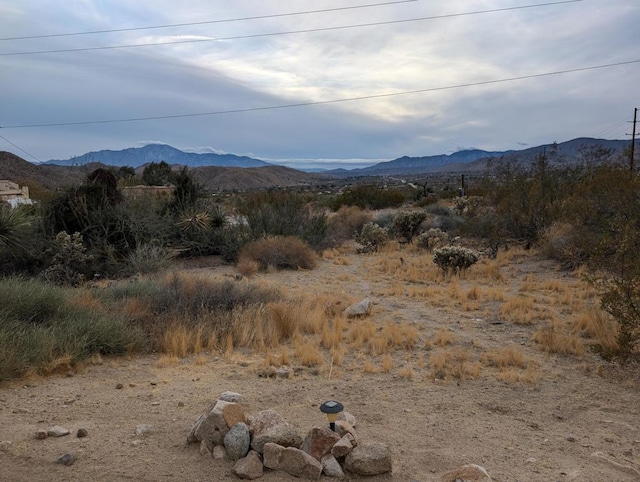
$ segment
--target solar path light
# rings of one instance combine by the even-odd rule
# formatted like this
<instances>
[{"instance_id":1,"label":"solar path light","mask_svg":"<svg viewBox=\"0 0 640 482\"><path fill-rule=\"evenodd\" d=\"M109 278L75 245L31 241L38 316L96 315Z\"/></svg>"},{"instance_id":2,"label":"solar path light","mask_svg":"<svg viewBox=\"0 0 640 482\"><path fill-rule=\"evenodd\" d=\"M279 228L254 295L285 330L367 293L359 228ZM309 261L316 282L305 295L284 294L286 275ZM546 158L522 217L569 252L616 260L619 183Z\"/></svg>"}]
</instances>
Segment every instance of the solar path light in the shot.
<instances>
[{"instance_id":1,"label":"solar path light","mask_svg":"<svg viewBox=\"0 0 640 482\"><path fill-rule=\"evenodd\" d=\"M320 407L321 412L325 413L329 422L330 429L335 432L335 422L337 419L339 414L343 411L344 407L341 403L334 400L330 400L323 403Z\"/></svg>"}]
</instances>

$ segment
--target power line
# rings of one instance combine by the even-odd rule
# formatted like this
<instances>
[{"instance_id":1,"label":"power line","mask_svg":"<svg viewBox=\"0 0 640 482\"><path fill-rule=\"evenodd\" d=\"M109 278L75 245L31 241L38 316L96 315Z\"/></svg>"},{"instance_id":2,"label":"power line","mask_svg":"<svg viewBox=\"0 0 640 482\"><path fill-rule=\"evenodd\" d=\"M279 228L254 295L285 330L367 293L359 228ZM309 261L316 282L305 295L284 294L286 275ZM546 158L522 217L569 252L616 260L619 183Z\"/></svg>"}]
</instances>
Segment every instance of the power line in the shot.
<instances>
[{"instance_id":1,"label":"power line","mask_svg":"<svg viewBox=\"0 0 640 482\"><path fill-rule=\"evenodd\" d=\"M216 37L200 39L193 39L118 45L47 50L0 53L0 56L18 56L42 54L64 53L132 48L166 45L187 44L245 39L319 32L340 30L406 23L484 14L551 6L581 2L584 0L564 0L562 1L503 8L423 17L417 17L406 19L394 20L342 26L325 27L290 31L265 33L222 37Z\"/></svg>"},{"instance_id":2,"label":"power line","mask_svg":"<svg viewBox=\"0 0 640 482\"><path fill-rule=\"evenodd\" d=\"M354 97L321 101L314 101L272 106L206 112L132 118L110 119L56 123L29 124L0 126L0 129L8 129L88 125L95 124L104 124L147 121L208 116L220 115L281 109L356 101L432 92L495 84L579 72L640 63L640 59L578 68L499 79L414 90Z\"/></svg>"},{"instance_id":3,"label":"power line","mask_svg":"<svg viewBox=\"0 0 640 482\"><path fill-rule=\"evenodd\" d=\"M0 134L0 138L4 140L11 145L17 149L21 151L37 161L38 162L43 162L35 156L31 154L11 141L5 137L1 135Z\"/></svg>"},{"instance_id":4,"label":"power line","mask_svg":"<svg viewBox=\"0 0 640 482\"><path fill-rule=\"evenodd\" d=\"M386 2L343 7L285 13L244 17L206 21L172 24L144 26L137 27L113 29L89 31L52 34L1 38L0 41L7 41L31 39L53 38L58 37L87 35L108 33L112 33L134 31L180 27L224 23L262 19L285 17L289 16L306 15L321 13L359 9L398 4L415 2L420 0L400 0Z\"/></svg>"}]
</instances>

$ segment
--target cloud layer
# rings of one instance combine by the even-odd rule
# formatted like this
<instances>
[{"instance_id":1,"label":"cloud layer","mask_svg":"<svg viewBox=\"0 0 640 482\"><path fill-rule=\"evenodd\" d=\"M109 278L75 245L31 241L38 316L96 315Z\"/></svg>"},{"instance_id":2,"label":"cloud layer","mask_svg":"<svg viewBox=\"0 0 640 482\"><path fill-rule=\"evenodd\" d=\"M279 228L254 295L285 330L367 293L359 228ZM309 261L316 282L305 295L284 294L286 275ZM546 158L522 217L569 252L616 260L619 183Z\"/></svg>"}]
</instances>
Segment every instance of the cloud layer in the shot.
<instances>
[{"instance_id":1,"label":"cloud layer","mask_svg":"<svg viewBox=\"0 0 640 482\"><path fill-rule=\"evenodd\" d=\"M467 13L526 6L534 3L506 1L466 1L430 2L419 0L391 5L203 25L0 42L0 53L129 45L204 39L200 42L104 50L0 57L0 126L43 124L165 116L250 109L245 112L134 122L0 130L0 134L40 159L65 158L92 150L126 148L152 138L187 150L207 146L215 150L272 159L387 159L408 155L430 155L455 150L460 146L502 150L586 136L623 139L636 104L640 63L457 88L452 87L630 61L640 60L637 42L640 7L635 0L585 1L473 14ZM0 32L7 37L113 29L273 15L304 10L300 2L251 0L229 2L191 1L184 5L166 0L140 0L136 2L75 0L30 2L6 0L0 5ZM256 110L278 106L377 96L418 90L425 92L298 107ZM334 0L312 2L315 10L367 4ZM354 28L341 27L401 20L412 21ZM428 20L412 19L459 14L469 14ZM0 149L13 150L11 146L0 138ZM310 32L262 36L262 34L306 31Z\"/></svg>"}]
</instances>

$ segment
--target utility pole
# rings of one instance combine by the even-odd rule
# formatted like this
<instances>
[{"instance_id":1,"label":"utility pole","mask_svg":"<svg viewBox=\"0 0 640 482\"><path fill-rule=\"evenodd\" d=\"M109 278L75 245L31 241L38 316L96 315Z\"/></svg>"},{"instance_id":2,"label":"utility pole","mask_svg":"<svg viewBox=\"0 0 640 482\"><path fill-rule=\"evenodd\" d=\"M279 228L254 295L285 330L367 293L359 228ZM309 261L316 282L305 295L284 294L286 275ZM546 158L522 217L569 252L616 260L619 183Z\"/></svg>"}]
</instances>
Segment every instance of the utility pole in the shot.
<instances>
[{"instance_id":1,"label":"utility pole","mask_svg":"<svg viewBox=\"0 0 640 482\"><path fill-rule=\"evenodd\" d=\"M634 111L633 129L632 134L632 140L630 152L630 171L632 177L634 173L634 155L635 145L636 125L638 108L635 108Z\"/></svg>"}]
</instances>

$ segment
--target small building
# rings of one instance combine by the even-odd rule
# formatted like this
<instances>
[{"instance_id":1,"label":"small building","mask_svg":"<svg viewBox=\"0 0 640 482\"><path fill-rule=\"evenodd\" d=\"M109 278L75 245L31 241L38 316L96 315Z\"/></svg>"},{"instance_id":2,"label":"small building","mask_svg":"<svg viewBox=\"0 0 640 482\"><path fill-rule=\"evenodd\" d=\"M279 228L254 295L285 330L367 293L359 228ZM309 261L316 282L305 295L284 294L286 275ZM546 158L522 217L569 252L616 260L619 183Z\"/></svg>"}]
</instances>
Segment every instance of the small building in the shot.
<instances>
[{"instance_id":1,"label":"small building","mask_svg":"<svg viewBox=\"0 0 640 482\"><path fill-rule=\"evenodd\" d=\"M28 186L20 186L17 184L8 180L0 180L0 202L6 202L10 204L12 209L21 204L33 204L33 200L29 196L29 190Z\"/></svg>"}]
</instances>

